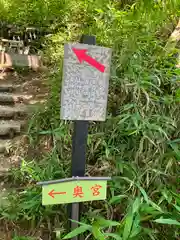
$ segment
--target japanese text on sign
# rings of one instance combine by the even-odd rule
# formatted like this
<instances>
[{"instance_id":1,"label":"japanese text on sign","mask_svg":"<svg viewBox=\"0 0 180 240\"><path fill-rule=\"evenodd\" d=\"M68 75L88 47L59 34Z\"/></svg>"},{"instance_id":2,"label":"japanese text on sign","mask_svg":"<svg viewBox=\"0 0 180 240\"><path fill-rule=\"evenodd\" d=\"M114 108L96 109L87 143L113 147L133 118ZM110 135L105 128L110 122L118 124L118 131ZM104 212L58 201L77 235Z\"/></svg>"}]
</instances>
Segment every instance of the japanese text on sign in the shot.
<instances>
[{"instance_id":1,"label":"japanese text on sign","mask_svg":"<svg viewBox=\"0 0 180 240\"><path fill-rule=\"evenodd\" d=\"M55 184L45 185L41 188L43 188L42 195L42 205L59 204L67 203L80 202L86 201L101 200L106 199L106 193L107 181L96 181L88 180L90 181L85 180L87 181L80 181L64 182Z\"/></svg>"}]
</instances>

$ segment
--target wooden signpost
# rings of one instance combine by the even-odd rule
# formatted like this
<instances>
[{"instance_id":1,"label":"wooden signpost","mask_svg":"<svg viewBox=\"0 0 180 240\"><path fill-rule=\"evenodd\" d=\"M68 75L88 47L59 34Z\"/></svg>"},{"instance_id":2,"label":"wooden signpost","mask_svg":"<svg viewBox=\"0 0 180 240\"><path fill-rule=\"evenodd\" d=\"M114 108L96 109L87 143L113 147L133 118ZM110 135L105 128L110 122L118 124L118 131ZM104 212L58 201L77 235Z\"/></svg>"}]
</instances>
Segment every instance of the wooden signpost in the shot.
<instances>
[{"instance_id":1,"label":"wooden signpost","mask_svg":"<svg viewBox=\"0 0 180 240\"><path fill-rule=\"evenodd\" d=\"M61 99L61 120L74 120L74 131L72 139L72 178L37 183L42 186L42 205L59 204L72 203L71 208L71 219L78 221L80 212L79 202L99 200L102 200L106 198L106 191L107 181L111 179L110 177L84 177L85 173L86 159L86 150L89 121L105 121L106 117L106 113L109 81L111 57L111 49L97 46L95 46L96 41L94 36L89 36L83 35L80 43L65 44L64 51L64 66ZM77 223L73 222L71 226L72 230L78 227ZM74 237L73 240L78 240L78 237Z\"/></svg>"}]
</instances>

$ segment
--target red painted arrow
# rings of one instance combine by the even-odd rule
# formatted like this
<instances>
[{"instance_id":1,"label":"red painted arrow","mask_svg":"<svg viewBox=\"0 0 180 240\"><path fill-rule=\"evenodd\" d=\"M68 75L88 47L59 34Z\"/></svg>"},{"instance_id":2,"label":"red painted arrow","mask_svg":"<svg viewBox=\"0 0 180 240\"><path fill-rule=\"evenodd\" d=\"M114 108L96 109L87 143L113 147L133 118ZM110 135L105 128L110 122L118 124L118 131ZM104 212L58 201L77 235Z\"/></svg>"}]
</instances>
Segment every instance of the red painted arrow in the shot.
<instances>
[{"instance_id":1,"label":"red painted arrow","mask_svg":"<svg viewBox=\"0 0 180 240\"><path fill-rule=\"evenodd\" d=\"M65 192L55 192L54 189L52 190L47 194L51 197L54 198L55 196L53 195L57 195L62 194L60 195L65 194L67 193Z\"/></svg>"},{"instance_id":2,"label":"red painted arrow","mask_svg":"<svg viewBox=\"0 0 180 240\"><path fill-rule=\"evenodd\" d=\"M73 51L76 55L80 63L83 63L81 62L85 61L97 69L101 72L104 72L105 70L105 66L100 63L90 56L86 54L87 50L88 49L80 49L72 48Z\"/></svg>"}]
</instances>

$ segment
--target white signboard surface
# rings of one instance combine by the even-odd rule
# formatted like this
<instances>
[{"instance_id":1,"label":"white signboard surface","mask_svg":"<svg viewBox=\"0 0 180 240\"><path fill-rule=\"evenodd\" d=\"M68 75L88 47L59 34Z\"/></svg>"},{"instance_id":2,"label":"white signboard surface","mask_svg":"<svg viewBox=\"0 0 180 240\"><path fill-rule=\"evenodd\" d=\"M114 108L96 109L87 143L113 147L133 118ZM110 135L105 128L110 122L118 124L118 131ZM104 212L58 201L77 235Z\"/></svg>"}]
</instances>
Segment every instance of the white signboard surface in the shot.
<instances>
[{"instance_id":1,"label":"white signboard surface","mask_svg":"<svg viewBox=\"0 0 180 240\"><path fill-rule=\"evenodd\" d=\"M64 62L63 77L61 97L61 119L68 120L80 120L101 121L105 121L106 117L107 99L108 95L109 79L110 71L111 53L111 49L97 46L77 43L78 44L65 44L64 51Z\"/></svg>"}]
</instances>

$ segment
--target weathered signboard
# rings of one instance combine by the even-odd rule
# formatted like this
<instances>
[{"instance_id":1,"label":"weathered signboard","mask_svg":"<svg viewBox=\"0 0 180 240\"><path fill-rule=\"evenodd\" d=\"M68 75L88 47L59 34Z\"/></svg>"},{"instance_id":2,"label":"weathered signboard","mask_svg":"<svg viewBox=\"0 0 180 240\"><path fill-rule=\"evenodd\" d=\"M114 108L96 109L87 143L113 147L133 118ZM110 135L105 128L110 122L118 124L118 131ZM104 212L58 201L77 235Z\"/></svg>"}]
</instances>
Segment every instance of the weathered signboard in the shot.
<instances>
[{"instance_id":1,"label":"weathered signboard","mask_svg":"<svg viewBox=\"0 0 180 240\"><path fill-rule=\"evenodd\" d=\"M64 65L63 78L61 98L61 119L68 120L78 120L105 121L106 115L107 101L109 82L110 69L111 55L111 49L102 47L84 44L77 43L75 44L65 44L64 51Z\"/></svg>"}]
</instances>

